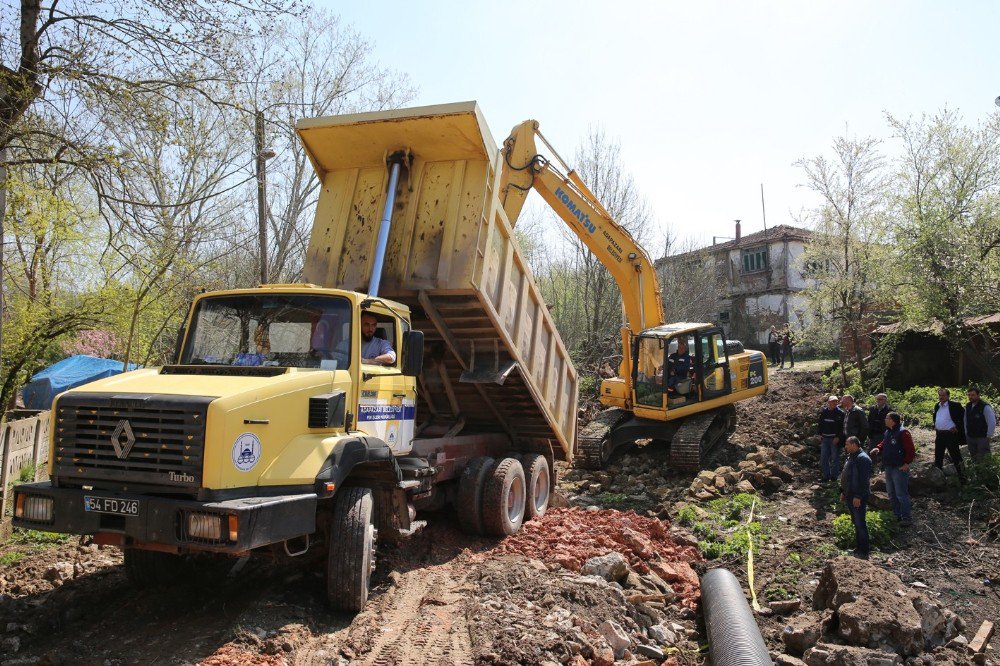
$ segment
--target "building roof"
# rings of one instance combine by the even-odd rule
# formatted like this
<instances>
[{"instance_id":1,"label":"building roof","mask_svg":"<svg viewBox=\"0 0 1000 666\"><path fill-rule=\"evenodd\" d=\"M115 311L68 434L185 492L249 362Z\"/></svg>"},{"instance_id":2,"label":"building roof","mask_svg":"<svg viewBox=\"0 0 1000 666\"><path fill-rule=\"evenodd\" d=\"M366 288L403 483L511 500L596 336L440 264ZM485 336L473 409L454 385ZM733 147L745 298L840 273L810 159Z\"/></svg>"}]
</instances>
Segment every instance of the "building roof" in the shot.
<instances>
[{"instance_id":1,"label":"building roof","mask_svg":"<svg viewBox=\"0 0 1000 666\"><path fill-rule=\"evenodd\" d=\"M767 229L742 236L739 240L735 239L659 259L655 263L659 265L665 261L698 254L708 253L727 252L732 249L748 247L777 241L794 240L809 240L813 234L812 230L788 225L778 225Z\"/></svg>"},{"instance_id":2,"label":"building roof","mask_svg":"<svg viewBox=\"0 0 1000 666\"><path fill-rule=\"evenodd\" d=\"M921 327L911 326L905 326L900 322L895 322L878 326L872 330L872 334L879 335L883 335L900 332L911 332L930 333L934 335L941 335L944 331L944 327L942 322L936 320L928 326ZM992 313L994 314L967 318L963 320L963 325L967 327L986 325L993 325L1000 324L1000 313Z\"/></svg>"}]
</instances>

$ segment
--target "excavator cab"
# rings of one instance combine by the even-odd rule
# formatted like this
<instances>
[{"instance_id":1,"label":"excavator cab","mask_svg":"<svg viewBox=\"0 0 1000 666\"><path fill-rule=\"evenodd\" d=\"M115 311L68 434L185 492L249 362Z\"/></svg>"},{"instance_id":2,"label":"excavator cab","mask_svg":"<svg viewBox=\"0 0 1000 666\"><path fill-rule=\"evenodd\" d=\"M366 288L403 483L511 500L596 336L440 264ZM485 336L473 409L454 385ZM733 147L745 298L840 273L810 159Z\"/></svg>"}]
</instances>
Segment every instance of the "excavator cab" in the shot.
<instances>
[{"instance_id":1,"label":"excavator cab","mask_svg":"<svg viewBox=\"0 0 1000 666\"><path fill-rule=\"evenodd\" d=\"M732 385L725 337L721 328L710 325L681 324L649 330L635 337L634 351L633 399L637 413L655 411L659 414L648 413L643 416L662 420L667 418L667 412L726 395L732 391Z\"/></svg>"}]
</instances>

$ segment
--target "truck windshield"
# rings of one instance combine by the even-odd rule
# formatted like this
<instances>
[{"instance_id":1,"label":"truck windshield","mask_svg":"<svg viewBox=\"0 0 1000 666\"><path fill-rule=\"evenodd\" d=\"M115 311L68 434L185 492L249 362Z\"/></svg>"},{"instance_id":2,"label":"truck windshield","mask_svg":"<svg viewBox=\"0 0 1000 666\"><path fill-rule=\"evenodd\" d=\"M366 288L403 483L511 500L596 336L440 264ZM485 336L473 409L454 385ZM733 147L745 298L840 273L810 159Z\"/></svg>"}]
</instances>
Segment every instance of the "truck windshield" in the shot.
<instances>
[{"instance_id":1,"label":"truck windshield","mask_svg":"<svg viewBox=\"0 0 1000 666\"><path fill-rule=\"evenodd\" d=\"M348 368L350 364L352 304L343 297L298 294L242 294L206 298L200 301L194 314L192 326L187 336L181 363L241 366L268 366L337 369Z\"/></svg>"}]
</instances>

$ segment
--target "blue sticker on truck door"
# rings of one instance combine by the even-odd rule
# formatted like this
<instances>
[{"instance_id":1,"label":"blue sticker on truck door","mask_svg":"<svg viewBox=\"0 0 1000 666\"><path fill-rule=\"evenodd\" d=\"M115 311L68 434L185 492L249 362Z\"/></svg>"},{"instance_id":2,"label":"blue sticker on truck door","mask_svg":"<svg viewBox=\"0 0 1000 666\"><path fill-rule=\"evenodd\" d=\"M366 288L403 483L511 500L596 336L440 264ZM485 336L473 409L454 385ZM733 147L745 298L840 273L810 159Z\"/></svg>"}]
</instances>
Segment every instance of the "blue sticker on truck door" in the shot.
<instances>
[{"instance_id":1,"label":"blue sticker on truck door","mask_svg":"<svg viewBox=\"0 0 1000 666\"><path fill-rule=\"evenodd\" d=\"M414 422L416 409L415 402L411 399L405 399L400 402L367 398L362 398L359 405L358 424L359 429L384 441L397 454L410 452L414 429Z\"/></svg>"}]
</instances>

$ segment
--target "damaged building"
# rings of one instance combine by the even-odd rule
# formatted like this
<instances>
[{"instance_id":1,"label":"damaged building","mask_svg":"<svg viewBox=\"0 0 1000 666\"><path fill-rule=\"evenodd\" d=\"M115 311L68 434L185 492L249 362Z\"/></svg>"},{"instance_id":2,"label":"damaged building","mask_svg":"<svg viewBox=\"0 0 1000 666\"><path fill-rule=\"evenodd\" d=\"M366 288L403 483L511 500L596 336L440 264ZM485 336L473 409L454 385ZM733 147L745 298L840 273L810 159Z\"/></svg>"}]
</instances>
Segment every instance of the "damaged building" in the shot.
<instances>
[{"instance_id":1,"label":"damaged building","mask_svg":"<svg viewBox=\"0 0 1000 666\"><path fill-rule=\"evenodd\" d=\"M707 301L701 311L723 327L727 336L753 344L766 344L768 328L772 325L781 327L788 323L795 330L800 330L807 315L806 297L801 293L808 283L801 258L812 236L811 230L787 225L781 225L743 236L737 220L733 239L695 250L662 258L655 263L664 286L665 299L677 298L677 290L668 288L671 282L678 282L687 295ZM710 274L714 279L704 280ZM669 312L672 304L666 303Z\"/></svg>"}]
</instances>

